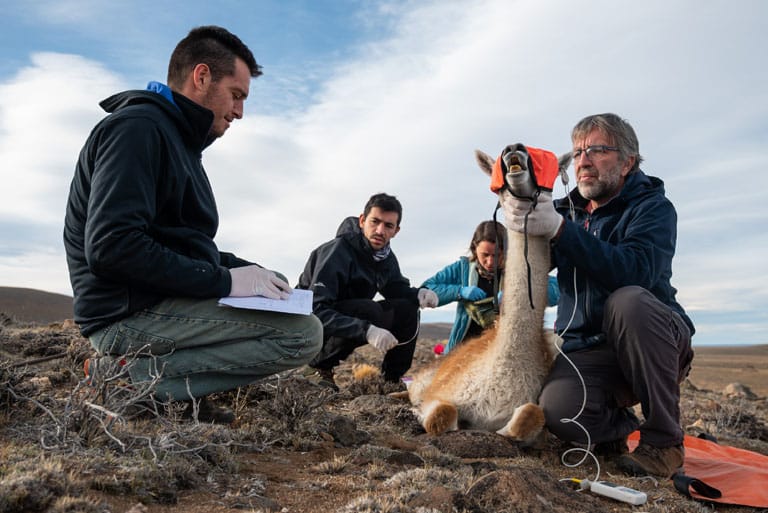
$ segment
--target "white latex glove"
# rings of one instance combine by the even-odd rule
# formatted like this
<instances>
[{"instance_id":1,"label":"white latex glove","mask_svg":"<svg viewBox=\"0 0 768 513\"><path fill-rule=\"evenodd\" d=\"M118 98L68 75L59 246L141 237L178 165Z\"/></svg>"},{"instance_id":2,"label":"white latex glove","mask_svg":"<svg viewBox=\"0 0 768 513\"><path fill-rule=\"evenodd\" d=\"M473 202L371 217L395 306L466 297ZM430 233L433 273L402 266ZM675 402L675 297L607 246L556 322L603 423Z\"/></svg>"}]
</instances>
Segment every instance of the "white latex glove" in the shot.
<instances>
[{"instance_id":1,"label":"white latex glove","mask_svg":"<svg viewBox=\"0 0 768 513\"><path fill-rule=\"evenodd\" d=\"M534 236L544 236L551 240L557 235L561 226L565 221L562 215L556 212L553 205L550 192L542 192L539 196L536 207L528 216L527 234ZM525 226L525 215L530 211L531 201L508 195L503 199L503 206L505 217L505 223L508 229L524 234Z\"/></svg>"},{"instance_id":2,"label":"white latex glove","mask_svg":"<svg viewBox=\"0 0 768 513\"><path fill-rule=\"evenodd\" d=\"M366 336L367 342L380 351L385 353L397 345L398 341L392 333L385 329L370 325L367 331Z\"/></svg>"},{"instance_id":3,"label":"white latex glove","mask_svg":"<svg viewBox=\"0 0 768 513\"><path fill-rule=\"evenodd\" d=\"M238 297L251 296L261 296L272 299L287 299L290 295L292 290L288 283L279 278L274 272L256 265L249 265L249 266L234 268L230 269L231 281L231 287L230 296Z\"/></svg>"},{"instance_id":4,"label":"white latex glove","mask_svg":"<svg viewBox=\"0 0 768 513\"><path fill-rule=\"evenodd\" d=\"M433 308L437 307L438 303L438 298L435 292L429 289L425 288L420 288L418 291L418 296L419 306L422 308Z\"/></svg>"}]
</instances>

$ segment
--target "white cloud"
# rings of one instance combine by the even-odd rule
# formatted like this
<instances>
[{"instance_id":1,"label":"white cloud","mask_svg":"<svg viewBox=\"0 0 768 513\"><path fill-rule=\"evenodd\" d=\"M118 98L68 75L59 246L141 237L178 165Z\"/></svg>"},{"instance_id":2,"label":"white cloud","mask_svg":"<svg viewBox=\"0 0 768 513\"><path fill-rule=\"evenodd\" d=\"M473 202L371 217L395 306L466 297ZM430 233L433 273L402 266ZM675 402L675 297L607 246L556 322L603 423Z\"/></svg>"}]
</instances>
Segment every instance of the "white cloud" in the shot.
<instances>
[{"instance_id":1,"label":"white cloud","mask_svg":"<svg viewBox=\"0 0 768 513\"><path fill-rule=\"evenodd\" d=\"M299 107L290 99L273 98L292 107L285 115L251 115L279 92L272 87L261 91L256 81L246 116L206 153L205 162L219 202L222 223L218 240L221 247L284 272L295 283L310 250L333 235L343 216L359 214L370 193L385 191L397 195L404 204L403 228L393 243L404 272L417 284L465 252L475 224L491 216L495 201L472 157L475 147L495 154L506 144L519 141L561 152L569 148L569 130L582 115L613 110L627 118L637 130L648 173L663 177L680 218L674 285L680 290L679 298L701 321L697 338L704 342L722 334L711 325L729 326L720 312L741 312L746 318L764 306L768 281L762 264L768 240L761 235L767 207L761 197L768 180L762 170L768 101L766 68L754 61L755 49L768 47L762 24L768 7L760 2L646 2L639 4L548 2L468 1L394 4L387 12L393 23L392 38L361 45L352 59L329 71L323 82L305 89L318 91L312 104ZM65 195L75 158L90 128L101 115L95 103L121 88L121 80L102 65L77 56L35 55L30 65L0 87L0 158L3 183L15 183L13 192L3 192L1 217L61 223ZM452 317L453 305L426 316ZM767 342L760 330L749 330L752 342ZM734 322L733 329L743 330L748 321ZM312 79L322 77L313 66Z\"/></svg>"},{"instance_id":2,"label":"white cloud","mask_svg":"<svg viewBox=\"0 0 768 513\"><path fill-rule=\"evenodd\" d=\"M0 215L3 219L50 224L62 221L66 195L80 148L92 126L104 114L97 105L98 101L120 88L120 81L102 66L78 56L47 53L31 55L31 63L8 82L0 85L0 181L5 184L0 195Z\"/></svg>"}]
</instances>

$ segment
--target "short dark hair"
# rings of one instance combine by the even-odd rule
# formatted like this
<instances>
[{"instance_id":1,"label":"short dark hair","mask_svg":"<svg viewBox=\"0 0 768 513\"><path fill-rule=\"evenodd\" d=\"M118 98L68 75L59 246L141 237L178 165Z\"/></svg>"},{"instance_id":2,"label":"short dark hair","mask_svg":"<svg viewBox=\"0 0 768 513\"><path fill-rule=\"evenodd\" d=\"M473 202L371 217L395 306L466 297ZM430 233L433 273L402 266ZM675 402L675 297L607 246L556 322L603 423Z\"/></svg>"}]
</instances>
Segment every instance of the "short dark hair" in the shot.
<instances>
[{"instance_id":1,"label":"short dark hair","mask_svg":"<svg viewBox=\"0 0 768 513\"><path fill-rule=\"evenodd\" d=\"M506 250L506 228L500 223L495 221L489 220L480 223L475 230L469 247L470 255L469 260L473 261L477 260L476 248L479 244L484 241L490 242L496 245L498 249L502 252Z\"/></svg>"},{"instance_id":2,"label":"short dark hair","mask_svg":"<svg viewBox=\"0 0 768 513\"><path fill-rule=\"evenodd\" d=\"M402 218L402 205L396 197L385 193L377 193L370 197L364 208L363 217L366 219L372 208L377 207L384 212L396 212L398 215L397 225L399 226Z\"/></svg>"},{"instance_id":3,"label":"short dark hair","mask_svg":"<svg viewBox=\"0 0 768 513\"><path fill-rule=\"evenodd\" d=\"M578 122L573 129L571 135L572 141L585 138L593 129L597 129L608 137L611 143L615 146L619 148L619 157L622 162L626 161L631 157L635 156L635 161L630 173L637 171L641 162L644 160L639 152L639 143L634 130L628 121L613 113L604 113L587 116Z\"/></svg>"},{"instance_id":4,"label":"short dark hair","mask_svg":"<svg viewBox=\"0 0 768 513\"><path fill-rule=\"evenodd\" d=\"M235 63L236 57L242 59L248 67L252 78L262 75L261 69L250 50L238 37L221 27L211 25L193 28L186 37L179 42L173 52L169 62L167 80L169 87L176 89L181 88L188 75L197 64L204 63L210 68L212 80L217 81L223 77L233 75L235 71Z\"/></svg>"}]
</instances>

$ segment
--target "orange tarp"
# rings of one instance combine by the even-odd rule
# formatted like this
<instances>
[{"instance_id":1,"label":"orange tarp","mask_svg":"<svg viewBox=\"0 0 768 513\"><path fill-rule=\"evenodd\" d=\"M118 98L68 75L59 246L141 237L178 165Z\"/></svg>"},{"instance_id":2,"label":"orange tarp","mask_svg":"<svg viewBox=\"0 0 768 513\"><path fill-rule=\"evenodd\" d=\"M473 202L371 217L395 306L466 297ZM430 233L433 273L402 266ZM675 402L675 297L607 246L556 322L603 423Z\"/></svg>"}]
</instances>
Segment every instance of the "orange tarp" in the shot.
<instances>
[{"instance_id":1,"label":"orange tarp","mask_svg":"<svg viewBox=\"0 0 768 513\"><path fill-rule=\"evenodd\" d=\"M685 475L698 480L720 491L722 495L718 498L704 496L692 489L688 490L692 497L701 500L730 504L764 508L768 506L768 456L745 450L721 445L707 440L686 435L684 439L685 454L684 469ZM640 434L636 431L629 436L628 444L631 451L637 445Z\"/></svg>"}]
</instances>

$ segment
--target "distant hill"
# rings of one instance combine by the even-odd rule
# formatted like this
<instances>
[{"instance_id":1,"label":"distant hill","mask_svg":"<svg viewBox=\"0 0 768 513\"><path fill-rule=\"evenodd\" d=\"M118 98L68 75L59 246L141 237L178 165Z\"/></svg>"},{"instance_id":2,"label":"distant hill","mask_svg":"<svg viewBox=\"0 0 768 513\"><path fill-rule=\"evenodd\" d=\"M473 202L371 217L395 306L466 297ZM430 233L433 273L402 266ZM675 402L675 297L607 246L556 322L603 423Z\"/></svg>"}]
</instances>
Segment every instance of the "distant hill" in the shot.
<instances>
[{"instance_id":1,"label":"distant hill","mask_svg":"<svg viewBox=\"0 0 768 513\"><path fill-rule=\"evenodd\" d=\"M424 339L443 340L448 338L453 323L446 323L422 323L420 328L419 339Z\"/></svg>"},{"instance_id":2,"label":"distant hill","mask_svg":"<svg viewBox=\"0 0 768 513\"><path fill-rule=\"evenodd\" d=\"M0 286L0 312L18 321L39 324L47 324L59 322L73 318L73 298L66 295L26 288L4 287ZM419 336L420 339L444 340L448 338L452 323L422 323Z\"/></svg>"},{"instance_id":3,"label":"distant hill","mask_svg":"<svg viewBox=\"0 0 768 513\"><path fill-rule=\"evenodd\" d=\"M18 321L40 324L47 324L59 322L73 318L73 298L62 294L52 293L34 289L9 287L0 287L0 312Z\"/></svg>"}]
</instances>

